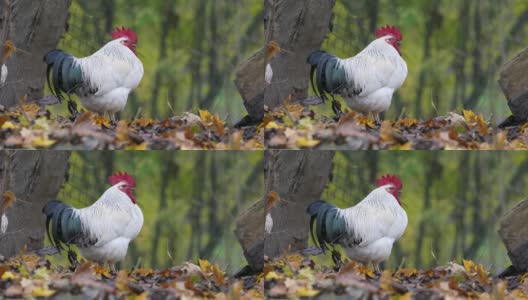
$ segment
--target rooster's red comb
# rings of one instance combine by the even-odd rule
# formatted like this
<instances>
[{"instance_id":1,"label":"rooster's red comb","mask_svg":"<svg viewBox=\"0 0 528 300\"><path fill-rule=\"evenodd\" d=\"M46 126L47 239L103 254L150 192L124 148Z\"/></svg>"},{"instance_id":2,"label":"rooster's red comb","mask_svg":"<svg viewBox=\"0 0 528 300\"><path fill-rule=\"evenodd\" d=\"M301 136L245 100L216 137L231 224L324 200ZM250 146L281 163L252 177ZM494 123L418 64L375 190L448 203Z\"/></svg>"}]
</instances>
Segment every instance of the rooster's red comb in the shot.
<instances>
[{"instance_id":1,"label":"rooster's red comb","mask_svg":"<svg viewBox=\"0 0 528 300\"><path fill-rule=\"evenodd\" d=\"M402 39L402 34L399 29L395 26L391 26L387 25L384 27L382 27L376 30L375 34L377 38L380 38L384 36L391 35L398 41L401 41Z\"/></svg>"},{"instance_id":2,"label":"rooster's red comb","mask_svg":"<svg viewBox=\"0 0 528 300\"><path fill-rule=\"evenodd\" d=\"M401 190L403 186L401 181L397 176L386 174L388 175L383 176L375 181L378 187L380 187L388 184L392 184L397 190Z\"/></svg>"},{"instance_id":3,"label":"rooster's red comb","mask_svg":"<svg viewBox=\"0 0 528 300\"><path fill-rule=\"evenodd\" d=\"M135 187L135 181L133 177L127 173L125 172L116 172L108 178L109 184L113 186L114 185L120 182L127 182L130 186Z\"/></svg>"},{"instance_id":4,"label":"rooster's red comb","mask_svg":"<svg viewBox=\"0 0 528 300\"><path fill-rule=\"evenodd\" d=\"M135 32L132 29L128 29L124 27L118 28L111 32L112 38L114 40L123 37L127 37L132 43L133 44L137 44L137 36Z\"/></svg>"}]
</instances>

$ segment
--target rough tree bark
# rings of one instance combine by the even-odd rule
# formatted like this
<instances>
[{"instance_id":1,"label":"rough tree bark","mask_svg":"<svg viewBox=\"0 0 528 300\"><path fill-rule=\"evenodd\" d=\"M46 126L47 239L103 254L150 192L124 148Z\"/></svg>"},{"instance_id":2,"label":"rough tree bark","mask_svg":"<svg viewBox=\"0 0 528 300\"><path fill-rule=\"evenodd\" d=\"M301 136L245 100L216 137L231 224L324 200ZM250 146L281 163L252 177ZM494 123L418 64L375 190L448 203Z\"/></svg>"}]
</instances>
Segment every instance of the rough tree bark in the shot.
<instances>
[{"instance_id":1,"label":"rough tree bark","mask_svg":"<svg viewBox=\"0 0 528 300\"><path fill-rule=\"evenodd\" d=\"M0 235L0 255L9 257L17 254L23 246L27 245L29 251L42 248L45 234L45 218L41 211L45 203L51 200L55 200L65 178L70 152L66 151L0 151L0 195L4 195L7 190L15 194L17 200L7 211L6 215L9 221L7 231L4 235Z\"/></svg>"},{"instance_id":2,"label":"rough tree bark","mask_svg":"<svg viewBox=\"0 0 528 300\"><path fill-rule=\"evenodd\" d=\"M511 110L516 120L523 121L528 119L528 61L528 48L522 51L511 60L501 67L499 83L506 97Z\"/></svg>"},{"instance_id":3,"label":"rough tree bark","mask_svg":"<svg viewBox=\"0 0 528 300\"><path fill-rule=\"evenodd\" d=\"M524 200L511 209L506 215L504 215L500 223L499 234L505 245L509 256L512 262L512 267L509 268L509 272L516 273L522 273L528 271L528 226L526 226L526 220L528 220L528 200ZM508 270L504 272L507 273Z\"/></svg>"},{"instance_id":4,"label":"rough tree bark","mask_svg":"<svg viewBox=\"0 0 528 300\"><path fill-rule=\"evenodd\" d=\"M8 75L6 85L0 88L0 104L9 107L17 104L19 100L27 95L27 101L37 100L43 97L46 67L43 61L44 54L55 47L67 27L68 10L72 0L42 0L38 1L28 0L0 0L0 50L3 50L6 40L11 40L19 50L7 60Z\"/></svg>"},{"instance_id":5,"label":"rough tree bark","mask_svg":"<svg viewBox=\"0 0 528 300\"><path fill-rule=\"evenodd\" d=\"M266 239L264 247L264 254L269 257L275 257L281 255L286 250L296 251L305 249L308 245L309 227L309 217L306 211L307 206L314 201L319 200L330 176L335 151L268 151L265 164L265 192L276 191L282 201L271 210L271 214L273 221L273 228L271 234Z\"/></svg>"},{"instance_id":6,"label":"rough tree bark","mask_svg":"<svg viewBox=\"0 0 528 300\"><path fill-rule=\"evenodd\" d=\"M300 1L278 0L266 0L265 5L265 30L266 44L272 41L276 41L283 50L271 62L273 73L272 83L265 88L264 103L271 108L281 105L290 94L292 102L307 99L310 68L306 61L309 54L313 51L320 49L324 38L331 29L331 23L333 15L332 10L335 4L336 0L308 0Z\"/></svg>"}]
</instances>

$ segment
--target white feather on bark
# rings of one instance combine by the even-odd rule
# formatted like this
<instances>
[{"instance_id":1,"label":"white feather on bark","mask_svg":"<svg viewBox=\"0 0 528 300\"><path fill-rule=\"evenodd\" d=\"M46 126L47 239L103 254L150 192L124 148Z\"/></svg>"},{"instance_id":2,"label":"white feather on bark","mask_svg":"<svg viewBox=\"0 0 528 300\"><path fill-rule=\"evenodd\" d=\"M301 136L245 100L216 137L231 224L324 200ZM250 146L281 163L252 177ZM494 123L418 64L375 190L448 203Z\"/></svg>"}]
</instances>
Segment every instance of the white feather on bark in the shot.
<instances>
[{"instance_id":1,"label":"white feather on bark","mask_svg":"<svg viewBox=\"0 0 528 300\"><path fill-rule=\"evenodd\" d=\"M0 87L2 87L4 86L7 79L8 71L7 65L3 64L2 65L0 68Z\"/></svg>"},{"instance_id":2,"label":"white feather on bark","mask_svg":"<svg viewBox=\"0 0 528 300\"><path fill-rule=\"evenodd\" d=\"M265 231L266 233L271 234L271 233L273 226L273 220L270 213L269 212L266 214L265 225Z\"/></svg>"},{"instance_id":3,"label":"white feather on bark","mask_svg":"<svg viewBox=\"0 0 528 300\"><path fill-rule=\"evenodd\" d=\"M270 64L269 63L266 65L265 74L265 80L267 84L271 84L272 79L273 75L273 71Z\"/></svg>"},{"instance_id":4,"label":"white feather on bark","mask_svg":"<svg viewBox=\"0 0 528 300\"><path fill-rule=\"evenodd\" d=\"M2 235L6 233L8 225L8 219L5 213L1 215L0 222L0 234L2 234Z\"/></svg>"}]
</instances>

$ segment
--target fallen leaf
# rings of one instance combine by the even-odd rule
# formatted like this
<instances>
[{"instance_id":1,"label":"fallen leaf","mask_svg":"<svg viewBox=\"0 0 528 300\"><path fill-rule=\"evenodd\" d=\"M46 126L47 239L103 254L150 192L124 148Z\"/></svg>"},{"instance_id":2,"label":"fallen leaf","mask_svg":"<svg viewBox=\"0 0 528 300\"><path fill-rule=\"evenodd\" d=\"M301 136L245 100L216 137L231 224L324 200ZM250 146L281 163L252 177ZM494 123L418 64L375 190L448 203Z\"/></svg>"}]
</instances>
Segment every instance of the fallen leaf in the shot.
<instances>
[{"instance_id":1,"label":"fallen leaf","mask_svg":"<svg viewBox=\"0 0 528 300\"><path fill-rule=\"evenodd\" d=\"M32 294L33 297L49 297L56 293L54 292L56 291L45 288L39 287L37 287L33 289L31 294Z\"/></svg>"}]
</instances>

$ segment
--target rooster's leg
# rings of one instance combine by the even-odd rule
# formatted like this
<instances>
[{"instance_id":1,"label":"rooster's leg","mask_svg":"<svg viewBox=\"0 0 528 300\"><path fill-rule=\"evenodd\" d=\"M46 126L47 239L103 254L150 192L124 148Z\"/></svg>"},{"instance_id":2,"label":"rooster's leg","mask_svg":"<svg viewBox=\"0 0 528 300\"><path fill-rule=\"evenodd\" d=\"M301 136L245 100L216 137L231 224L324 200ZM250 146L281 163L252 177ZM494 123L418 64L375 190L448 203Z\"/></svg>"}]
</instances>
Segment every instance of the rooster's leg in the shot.
<instances>
[{"instance_id":1,"label":"rooster's leg","mask_svg":"<svg viewBox=\"0 0 528 300\"><path fill-rule=\"evenodd\" d=\"M332 108L335 114L337 119L340 119L343 113L341 109L341 105L334 97L332 100Z\"/></svg>"},{"instance_id":2,"label":"rooster's leg","mask_svg":"<svg viewBox=\"0 0 528 300\"><path fill-rule=\"evenodd\" d=\"M374 117L375 121L377 124L381 124L380 113L378 112L376 113L374 113Z\"/></svg>"},{"instance_id":3,"label":"rooster's leg","mask_svg":"<svg viewBox=\"0 0 528 300\"><path fill-rule=\"evenodd\" d=\"M110 271L114 274L116 274L117 273L115 265L115 263L108 262L108 264Z\"/></svg>"},{"instance_id":4,"label":"rooster's leg","mask_svg":"<svg viewBox=\"0 0 528 300\"><path fill-rule=\"evenodd\" d=\"M69 97L68 104L68 109L71 114L73 119L75 119L80 114L77 108L77 103L70 98Z\"/></svg>"},{"instance_id":5,"label":"rooster's leg","mask_svg":"<svg viewBox=\"0 0 528 300\"><path fill-rule=\"evenodd\" d=\"M332 259L336 266L336 267L340 268L340 267L342 264L341 255L337 250L333 249L332 252Z\"/></svg>"},{"instance_id":6,"label":"rooster's leg","mask_svg":"<svg viewBox=\"0 0 528 300\"><path fill-rule=\"evenodd\" d=\"M381 273L381 269L380 271L379 263L373 263L374 268L376 275L382 274Z\"/></svg>"},{"instance_id":7,"label":"rooster's leg","mask_svg":"<svg viewBox=\"0 0 528 300\"><path fill-rule=\"evenodd\" d=\"M111 123L113 124L117 124L115 114L114 112L108 112L110 119Z\"/></svg>"}]
</instances>

